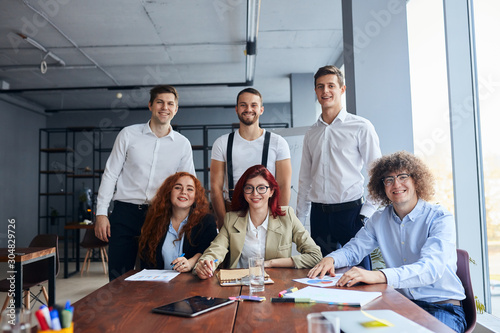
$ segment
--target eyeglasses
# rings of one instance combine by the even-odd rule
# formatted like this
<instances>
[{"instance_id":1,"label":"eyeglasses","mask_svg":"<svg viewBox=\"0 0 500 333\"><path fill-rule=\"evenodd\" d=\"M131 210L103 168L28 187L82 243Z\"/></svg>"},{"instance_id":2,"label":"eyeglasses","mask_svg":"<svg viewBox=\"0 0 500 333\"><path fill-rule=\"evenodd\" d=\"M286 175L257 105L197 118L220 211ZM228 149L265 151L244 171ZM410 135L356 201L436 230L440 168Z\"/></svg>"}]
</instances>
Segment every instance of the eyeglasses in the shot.
<instances>
[{"instance_id":1,"label":"eyeglasses","mask_svg":"<svg viewBox=\"0 0 500 333\"><path fill-rule=\"evenodd\" d=\"M410 177L412 175L404 173L402 174L398 174L396 177L392 176L385 177L381 179L381 180L386 187L393 185L395 182L395 177L399 182L401 184L405 184Z\"/></svg>"},{"instance_id":2,"label":"eyeglasses","mask_svg":"<svg viewBox=\"0 0 500 333\"><path fill-rule=\"evenodd\" d=\"M247 194L252 194L256 188L258 194L265 194L270 187L271 186L259 185L256 187L255 187L251 185L245 185L243 189L244 193Z\"/></svg>"}]
</instances>

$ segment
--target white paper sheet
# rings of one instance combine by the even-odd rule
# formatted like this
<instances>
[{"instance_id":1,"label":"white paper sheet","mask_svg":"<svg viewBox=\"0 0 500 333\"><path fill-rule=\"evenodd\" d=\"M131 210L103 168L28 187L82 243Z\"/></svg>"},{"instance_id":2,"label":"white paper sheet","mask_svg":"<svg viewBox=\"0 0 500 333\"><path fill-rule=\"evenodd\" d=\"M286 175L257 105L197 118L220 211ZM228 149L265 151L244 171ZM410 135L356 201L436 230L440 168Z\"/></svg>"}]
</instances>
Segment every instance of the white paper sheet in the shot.
<instances>
[{"instance_id":1,"label":"white paper sheet","mask_svg":"<svg viewBox=\"0 0 500 333\"><path fill-rule=\"evenodd\" d=\"M292 293L285 294L284 297L297 298L309 298L318 302L328 303L342 305L362 306L370 302L383 294L380 292L367 292L351 290L337 289L328 289L309 286Z\"/></svg>"},{"instance_id":2,"label":"white paper sheet","mask_svg":"<svg viewBox=\"0 0 500 333\"><path fill-rule=\"evenodd\" d=\"M181 273L171 270L149 270L145 269L125 279L127 281L154 281L167 282L171 280Z\"/></svg>"}]
</instances>

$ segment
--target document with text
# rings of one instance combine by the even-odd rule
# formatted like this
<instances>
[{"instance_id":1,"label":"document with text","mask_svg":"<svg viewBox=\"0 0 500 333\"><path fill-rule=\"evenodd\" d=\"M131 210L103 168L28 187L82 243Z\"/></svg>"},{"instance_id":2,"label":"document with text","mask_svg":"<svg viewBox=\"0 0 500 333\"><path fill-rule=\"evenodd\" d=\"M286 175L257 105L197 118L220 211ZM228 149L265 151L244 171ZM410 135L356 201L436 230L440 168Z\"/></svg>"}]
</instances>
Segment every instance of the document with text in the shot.
<instances>
[{"instance_id":1,"label":"document with text","mask_svg":"<svg viewBox=\"0 0 500 333\"><path fill-rule=\"evenodd\" d=\"M125 279L127 281L154 281L167 282L171 280L181 273L173 270L151 270L145 269Z\"/></svg>"}]
</instances>

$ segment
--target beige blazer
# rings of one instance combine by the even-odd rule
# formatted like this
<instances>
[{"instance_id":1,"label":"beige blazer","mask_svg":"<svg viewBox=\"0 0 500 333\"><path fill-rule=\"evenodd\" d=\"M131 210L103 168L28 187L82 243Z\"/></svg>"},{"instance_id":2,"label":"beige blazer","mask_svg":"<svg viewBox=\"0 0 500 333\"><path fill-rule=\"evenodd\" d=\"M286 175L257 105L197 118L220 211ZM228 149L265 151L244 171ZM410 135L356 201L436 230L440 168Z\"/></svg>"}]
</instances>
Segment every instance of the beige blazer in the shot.
<instances>
[{"instance_id":1,"label":"beige blazer","mask_svg":"<svg viewBox=\"0 0 500 333\"><path fill-rule=\"evenodd\" d=\"M323 258L319 246L317 246L294 213L293 208L286 206L281 207L287 213L283 216L279 216L274 219L270 213L269 217L266 241L265 260L291 257L294 263L296 268L309 268L314 266ZM221 264L229 250L229 268L236 268L241 255L247 230L248 218L249 212L243 217L238 216L238 212L230 212L225 215L224 224L219 233L202 255L199 260L218 260L217 266ZM292 256L292 242L296 244L299 255Z\"/></svg>"}]
</instances>

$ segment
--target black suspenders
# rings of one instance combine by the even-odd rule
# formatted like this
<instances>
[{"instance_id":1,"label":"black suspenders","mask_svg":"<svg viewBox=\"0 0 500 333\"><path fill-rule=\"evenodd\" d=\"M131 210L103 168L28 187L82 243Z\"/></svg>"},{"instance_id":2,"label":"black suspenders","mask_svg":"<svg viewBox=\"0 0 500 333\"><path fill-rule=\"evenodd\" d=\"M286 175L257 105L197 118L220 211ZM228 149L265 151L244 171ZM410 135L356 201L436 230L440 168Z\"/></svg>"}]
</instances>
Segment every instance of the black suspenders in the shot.
<instances>
[{"instance_id":1,"label":"black suspenders","mask_svg":"<svg viewBox=\"0 0 500 333\"><path fill-rule=\"evenodd\" d=\"M234 188L233 168L232 157L232 150L234 139L234 132L231 132L228 137L227 150L227 160L228 182L229 198L232 199L232 195ZM271 132L266 131L263 148L261 164L267 168L267 163L268 157Z\"/></svg>"}]
</instances>

